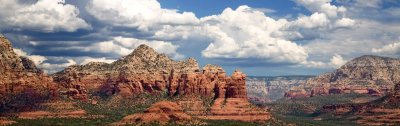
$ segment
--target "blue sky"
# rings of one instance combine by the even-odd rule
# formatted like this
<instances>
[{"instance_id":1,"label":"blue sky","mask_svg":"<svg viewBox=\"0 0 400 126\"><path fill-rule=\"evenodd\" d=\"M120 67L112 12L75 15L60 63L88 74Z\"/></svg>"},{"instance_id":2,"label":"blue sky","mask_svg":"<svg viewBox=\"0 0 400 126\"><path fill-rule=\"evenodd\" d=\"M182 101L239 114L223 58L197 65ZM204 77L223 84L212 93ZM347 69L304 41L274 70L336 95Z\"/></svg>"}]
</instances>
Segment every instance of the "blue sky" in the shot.
<instances>
[{"instance_id":1,"label":"blue sky","mask_svg":"<svg viewBox=\"0 0 400 126\"><path fill-rule=\"evenodd\" d=\"M86 1L76 0L0 0L0 24L0 32L11 40L17 53L33 60L36 65L50 73L59 71L70 65L77 64L84 64L94 61L110 63L131 52L140 44L146 44L176 60L184 60L190 57L196 58L201 66L208 64L218 64L222 66L230 73L235 69L239 69L253 76L300 75L315 75L334 70L353 58L365 55L375 55L393 57L398 57L400 53L400 1L396 0L254 0L129 0L90 0Z\"/></svg>"}]
</instances>

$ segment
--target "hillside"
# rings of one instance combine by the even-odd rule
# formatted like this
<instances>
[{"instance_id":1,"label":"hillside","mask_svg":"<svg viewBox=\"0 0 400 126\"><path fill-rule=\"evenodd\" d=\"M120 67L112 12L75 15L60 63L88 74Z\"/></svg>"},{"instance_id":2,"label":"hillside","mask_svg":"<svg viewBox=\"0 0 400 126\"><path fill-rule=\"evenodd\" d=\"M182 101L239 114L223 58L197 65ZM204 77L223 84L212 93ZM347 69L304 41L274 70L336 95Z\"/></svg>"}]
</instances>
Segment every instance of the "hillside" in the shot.
<instances>
[{"instance_id":1,"label":"hillside","mask_svg":"<svg viewBox=\"0 0 400 126\"><path fill-rule=\"evenodd\" d=\"M0 36L0 74L1 72L0 81L0 112L7 111L19 111L20 108L31 108L35 106L36 102L44 100L50 98L56 90L56 87L51 78L45 74L39 69L35 65L32 61L25 57L21 57L16 54L13 49L11 43L8 39L1 35ZM24 99L30 99L28 100L22 100Z\"/></svg>"},{"instance_id":2,"label":"hillside","mask_svg":"<svg viewBox=\"0 0 400 126\"><path fill-rule=\"evenodd\" d=\"M333 72L324 74L308 80L303 86L304 89L311 91L312 95L323 95L335 93L348 93L352 92L357 93L361 93L379 95L386 93L394 87L395 83L400 82L400 59L394 58L366 55L354 59L348 62Z\"/></svg>"}]
</instances>

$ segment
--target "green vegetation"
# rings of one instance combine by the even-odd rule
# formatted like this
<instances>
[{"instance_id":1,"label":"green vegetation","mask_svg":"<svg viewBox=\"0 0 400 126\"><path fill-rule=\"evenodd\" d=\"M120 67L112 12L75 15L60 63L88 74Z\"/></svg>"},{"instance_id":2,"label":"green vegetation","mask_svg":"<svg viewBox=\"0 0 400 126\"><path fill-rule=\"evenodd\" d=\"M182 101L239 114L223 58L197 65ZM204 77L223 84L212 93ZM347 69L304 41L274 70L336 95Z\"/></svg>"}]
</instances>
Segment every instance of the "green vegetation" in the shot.
<instances>
[{"instance_id":1,"label":"green vegetation","mask_svg":"<svg viewBox=\"0 0 400 126\"><path fill-rule=\"evenodd\" d=\"M238 121L222 120L205 120L205 122L206 122L208 126L258 126L262 124L259 123L254 123L244 122Z\"/></svg>"},{"instance_id":2,"label":"green vegetation","mask_svg":"<svg viewBox=\"0 0 400 126\"><path fill-rule=\"evenodd\" d=\"M152 94L143 93L132 98L123 98L119 96L113 96L106 98L107 97L100 98L102 97L94 97L91 99L95 99L98 101L96 105L94 105L89 102L77 102L75 105L76 108L85 110L88 114L95 117L100 116L96 118L47 118L31 120L29 119L11 119L19 122L14 125L39 125L43 126L50 125L62 125L75 126L79 126L86 125L84 126L101 125L108 125L112 123L120 120L124 117L131 114L143 112L147 108L152 104L159 101L168 99L165 94L166 93ZM51 109L45 108L46 111ZM70 100L64 99L66 101Z\"/></svg>"},{"instance_id":3,"label":"green vegetation","mask_svg":"<svg viewBox=\"0 0 400 126\"><path fill-rule=\"evenodd\" d=\"M209 126L257 126L261 125L270 126L285 126L289 124L295 124L301 126L317 126L322 125L326 126L341 125L351 126L356 124L344 116L340 117L336 117L332 115L320 112L319 110L325 105L332 104L343 104L354 103L355 99L373 100L377 99L377 97L372 97L369 95L355 94L343 94L339 95L319 96L309 98L289 99L281 99L275 102L267 104L257 104L260 106L266 106L270 107L271 113L274 118L266 122L245 122L226 120L201 120L201 124L205 124ZM119 96L103 97L96 96L90 98L96 100L98 104L93 104L89 102L77 102L74 104L74 108L84 110L93 117L87 118L52 118L34 119L36 120L11 118L11 119L19 122L13 125L40 125L45 126L52 125L60 125L79 126L83 125L88 126L97 125L101 126L110 124L118 121L128 115L142 112L152 104L156 102L164 100L173 101L178 101L183 99L180 97L170 97L164 92L160 92L155 94L150 94L146 93L138 95L132 98L123 98ZM214 101L211 97L199 97L204 101L204 105L209 109ZM142 124L148 126L157 126L161 124L154 122L152 123ZM171 122L166 125L174 126L179 124ZM52 108L40 108L50 112ZM67 102L73 102L68 99L63 100Z\"/></svg>"},{"instance_id":4,"label":"green vegetation","mask_svg":"<svg viewBox=\"0 0 400 126\"><path fill-rule=\"evenodd\" d=\"M323 113L319 110L325 105L334 104L345 104L354 103L354 99L366 99L367 101L371 101L379 97L371 97L370 95L358 94L338 94L340 95L319 96L306 98L292 99L282 99L270 104L264 104L265 106L269 106L271 109L271 114L276 118L290 124L294 124L302 126L316 126L325 125L323 126L346 125L346 126L357 125L350 120L346 119L346 117L336 117L327 113Z\"/></svg>"}]
</instances>

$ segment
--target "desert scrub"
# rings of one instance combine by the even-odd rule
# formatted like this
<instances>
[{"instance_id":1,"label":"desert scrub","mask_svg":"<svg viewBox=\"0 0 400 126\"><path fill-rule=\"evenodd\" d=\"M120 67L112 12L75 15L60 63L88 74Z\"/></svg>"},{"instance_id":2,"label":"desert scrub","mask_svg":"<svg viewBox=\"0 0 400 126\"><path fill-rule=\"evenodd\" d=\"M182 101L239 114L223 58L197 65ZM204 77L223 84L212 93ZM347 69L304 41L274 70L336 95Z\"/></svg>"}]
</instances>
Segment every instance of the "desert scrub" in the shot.
<instances>
[{"instance_id":1,"label":"desert scrub","mask_svg":"<svg viewBox=\"0 0 400 126\"><path fill-rule=\"evenodd\" d=\"M97 104L94 105L88 102L78 102L77 105L80 108L84 110L90 115L102 115L106 117L104 119L106 123L109 123L116 122L120 120L124 117L131 114L144 112L143 111L148 108L154 103L165 99L164 94L155 95L151 94L144 93L133 97L134 98L123 98L120 96L112 96L108 98L102 98L97 101Z\"/></svg>"},{"instance_id":2,"label":"desert scrub","mask_svg":"<svg viewBox=\"0 0 400 126\"><path fill-rule=\"evenodd\" d=\"M353 99L362 98L366 98L369 100L373 100L379 97L371 97L370 95L358 94L337 94L339 95L319 96L306 98L292 99L282 99L272 103L266 104L265 105L271 107L271 114L276 118L290 124L295 124L301 126L317 126L322 125L326 126L345 125L357 125L350 120L349 120L344 117L341 118L335 117L329 114L320 113L321 108L325 105L334 104L345 104L354 103ZM314 120L315 117L323 119L321 120Z\"/></svg>"},{"instance_id":3,"label":"desert scrub","mask_svg":"<svg viewBox=\"0 0 400 126\"><path fill-rule=\"evenodd\" d=\"M336 95L320 96L303 98L293 99L282 99L272 103L265 104L266 106L270 106L271 107L273 112L277 113L293 115L301 115L299 116L309 115L311 111L315 111L321 109L324 105L335 104L343 104L354 103L353 100L357 98L367 98L371 101L378 98L379 97L371 97L371 95L363 94L340 94Z\"/></svg>"}]
</instances>

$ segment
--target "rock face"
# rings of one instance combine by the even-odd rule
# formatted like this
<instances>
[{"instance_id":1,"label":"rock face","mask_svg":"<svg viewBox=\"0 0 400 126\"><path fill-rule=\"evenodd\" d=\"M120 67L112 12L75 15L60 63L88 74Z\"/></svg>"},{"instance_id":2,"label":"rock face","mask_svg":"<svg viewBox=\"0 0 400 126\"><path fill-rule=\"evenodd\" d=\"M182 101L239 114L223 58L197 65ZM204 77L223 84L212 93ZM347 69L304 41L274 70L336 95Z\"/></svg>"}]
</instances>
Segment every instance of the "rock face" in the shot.
<instances>
[{"instance_id":1,"label":"rock face","mask_svg":"<svg viewBox=\"0 0 400 126\"><path fill-rule=\"evenodd\" d=\"M164 124L168 123L170 121L174 121L177 123L184 123L191 120L193 118L192 117L183 112L183 110L177 103L165 101L161 101L163 102L158 102L154 104L143 113L136 114L125 116L122 120L115 124L116 125L138 124L144 123L157 122Z\"/></svg>"},{"instance_id":2,"label":"rock face","mask_svg":"<svg viewBox=\"0 0 400 126\"><path fill-rule=\"evenodd\" d=\"M382 57L366 55L354 59L350 61L338 69L331 73L324 74L309 80L305 83L304 88L312 91L311 96L316 95L323 95L341 93L352 93L350 92L365 94L381 95L387 92L394 87L394 83L400 82L400 60L395 58Z\"/></svg>"},{"instance_id":3,"label":"rock face","mask_svg":"<svg viewBox=\"0 0 400 126\"><path fill-rule=\"evenodd\" d=\"M90 63L86 65L77 65L71 66L60 72L53 75L55 81L63 85L68 88L74 88L74 85L79 85L90 91L94 91L103 93L107 95L120 95L124 97L128 97L145 92L150 93L167 92L169 96L200 96L215 99L215 103L212 106L211 112L214 115L229 115L230 117L242 115L248 116L252 118L260 115L260 119L265 120L269 119L269 113L251 108L247 100L246 85L246 75L238 70L234 71L231 77L227 76L225 71L221 67L214 65L207 65L200 69L196 60L190 58L185 61L174 61L163 54L159 54L149 47L145 45L141 45L130 54L110 64L104 63ZM200 112L206 108L197 102L193 110L189 107L189 112L195 116L204 115L205 112ZM192 106L182 101L180 105L185 106ZM189 100L191 104L195 102ZM225 105L224 101L228 101Z\"/></svg>"},{"instance_id":4,"label":"rock face","mask_svg":"<svg viewBox=\"0 0 400 126\"><path fill-rule=\"evenodd\" d=\"M18 96L25 97L29 97L29 99L33 100L47 98L50 96L56 95L56 88L51 77L48 76L38 69L32 61L27 58L18 56L13 50L11 43L7 40L4 36L0 35L0 96L0 107L5 107L3 103L12 100L11 97L6 97L9 95L13 95L14 98Z\"/></svg>"},{"instance_id":5,"label":"rock face","mask_svg":"<svg viewBox=\"0 0 400 126\"><path fill-rule=\"evenodd\" d=\"M253 108L249 102L248 103L245 84L246 75L239 71L235 71L230 79L229 83L226 84L225 88L218 88L221 94L217 95L218 96L215 100L211 108L211 115L201 116L199 117L204 119L219 120L236 120L252 122L259 121L264 121L270 119L270 114L258 108L254 107ZM225 91L225 97L223 94Z\"/></svg>"},{"instance_id":6,"label":"rock face","mask_svg":"<svg viewBox=\"0 0 400 126\"><path fill-rule=\"evenodd\" d=\"M73 88L79 85L79 87L83 87L90 91L91 90L99 91L108 95L119 94L126 97L145 92L151 93L161 91L167 91L170 96L179 95L190 95L195 94L212 97L214 94L218 97L224 98L225 97L246 97L245 83L242 79L242 73L238 71L233 74L232 77L228 77L225 72L221 67L212 65L207 65L201 70L199 69L198 64L194 59L190 58L186 61L174 61L163 54L159 54L149 47L145 45L141 45L130 54L110 64L104 63L95 63L93 62L86 65L77 65L71 66L60 72L53 75L54 80L67 88Z\"/></svg>"},{"instance_id":7,"label":"rock face","mask_svg":"<svg viewBox=\"0 0 400 126\"><path fill-rule=\"evenodd\" d=\"M205 84L205 80L200 80L205 77L200 72L197 62L193 59L189 59L186 61L181 61L177 62L170 59L164 54L159 54L149 47L145 45L141 45L130 54L110 64L97 62L92 62L85 65L77 65L71 66L60 72L53 75L54 80L59 83L68 88L72 88L76 85L79 85L89 90L100 90L104 93L110 95L118 93L127 96L144 92L165 91L168 87L171 91L171 95L177 93L171 90L177 89L180 83L185 83L188 87L179 87L179 89L183 89L178 93L192 93L188 91L198 92L200 90L190 89L189 85L198 84ZM204 94L206 91L211 92L211 88L206 90L202 89L201 90ZM198 87L206 88L206 84ZM166 84L171 81L170 85Z\"/></svg>"},{"instance_id":8,"label":"rock face","mask_svg":"<svg viewBox=\"0 0 400 126\"><path fill-rule=\"evenodd\" d=\"M301 90L300 89L296 90L289 90L289 91L285 93L284 97L291 98L302 98L307 97L309 96L307 92L305 90Z\"/></svg>"}]
</instances>

